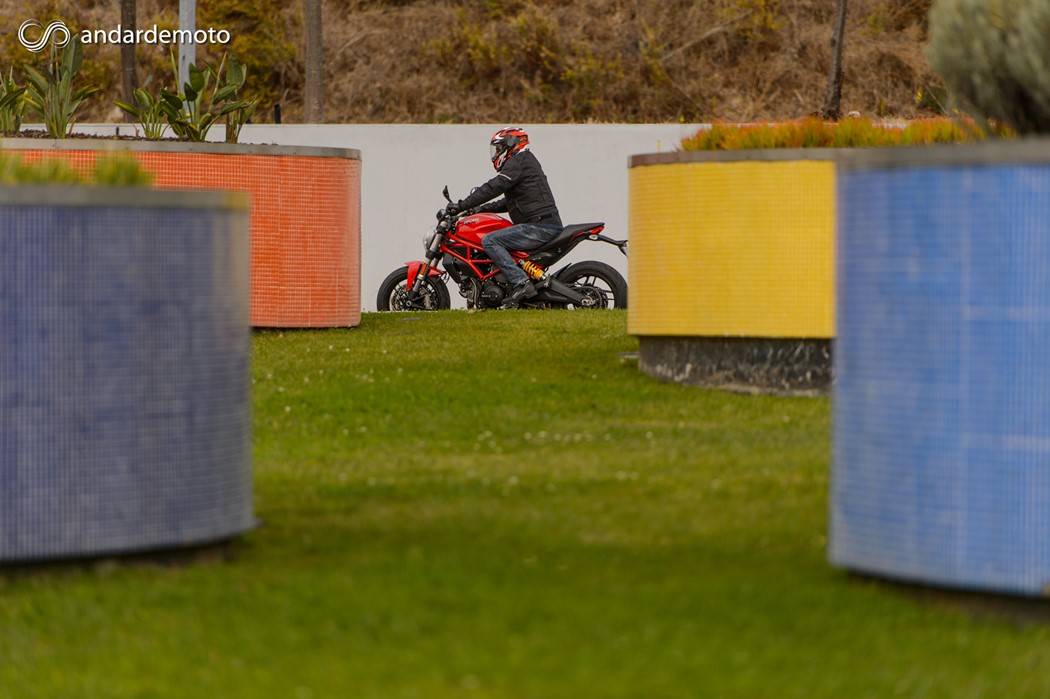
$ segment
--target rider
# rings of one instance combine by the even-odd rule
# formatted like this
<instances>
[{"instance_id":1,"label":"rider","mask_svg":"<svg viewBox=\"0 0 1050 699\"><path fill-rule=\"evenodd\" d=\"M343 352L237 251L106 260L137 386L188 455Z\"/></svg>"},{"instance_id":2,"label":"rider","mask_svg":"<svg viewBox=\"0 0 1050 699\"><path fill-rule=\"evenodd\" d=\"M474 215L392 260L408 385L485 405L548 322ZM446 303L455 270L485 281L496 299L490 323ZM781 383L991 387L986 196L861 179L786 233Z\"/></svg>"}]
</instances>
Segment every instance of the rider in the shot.
<instances>
[{"instance_id":1,"label":"rider","mask_svg":"<svg viewBox=\"0 0 1050 699\"><path fill-rule=\"evenodd\" d=\"M484 249L504 274L513 288L501 307L508 308L518 305L522 300L536 295L536 291L527 275L517 265L507 249L527 250L539 247L553 239L563 228L558 210L546 177L538 160L528 148L529 138L525 131L514 126L500 129L492 138L490 144L491 161L498 174L493 178L475 189L466 197L445 207L449 216L470 209L480 212L508 212L513 225L485 235L482 239ZM499 200L484 204L502 195Z\"/></svg>"}]
</instances>

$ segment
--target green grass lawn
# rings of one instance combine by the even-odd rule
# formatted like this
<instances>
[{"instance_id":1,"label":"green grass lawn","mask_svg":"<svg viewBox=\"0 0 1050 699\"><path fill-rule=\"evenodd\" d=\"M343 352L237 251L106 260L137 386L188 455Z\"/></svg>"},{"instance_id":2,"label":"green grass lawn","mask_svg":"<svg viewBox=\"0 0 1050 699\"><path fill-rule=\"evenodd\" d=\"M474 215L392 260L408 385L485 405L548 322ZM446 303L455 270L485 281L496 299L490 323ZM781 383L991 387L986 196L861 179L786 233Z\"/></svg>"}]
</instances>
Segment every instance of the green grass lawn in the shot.
<instances>
[{"instance_id":1,"label":"green grass lawn","mask_svg":"<svg viewBox=\"0 0 1050 699\"><path fill-rule=\"evenodd\" d=\"M418 315L366 314L359 329L255 333L253 340L256 504L263 526L234 545L232 558L172 567L121 563L0 577L0 699L117 697L316 698L473 698L738 697L743 698L1050 697L1050 625L975 613L944 595L919 595L885 584L858 580L828 566L825 555L830 413L828 399L742 396L663 383L643 375L625 354L637 350L622 312L449 312Z\"/></svg>"}]
</instances>

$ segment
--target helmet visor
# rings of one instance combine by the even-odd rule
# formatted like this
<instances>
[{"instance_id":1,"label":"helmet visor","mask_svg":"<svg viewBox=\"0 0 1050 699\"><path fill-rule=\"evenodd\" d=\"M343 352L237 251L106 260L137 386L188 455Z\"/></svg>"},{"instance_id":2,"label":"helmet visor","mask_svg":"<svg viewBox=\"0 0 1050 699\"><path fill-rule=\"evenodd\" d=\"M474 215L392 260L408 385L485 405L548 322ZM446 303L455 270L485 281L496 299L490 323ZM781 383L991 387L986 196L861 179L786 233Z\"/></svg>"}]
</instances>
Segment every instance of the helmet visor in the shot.
<instances>
[{"instance_id":1,"label":"helmet visor","mask_svg":"<svg viewBox=\"0 0 1050 699\"><path fill-rule=\"evenodd\" d=\"M501 144L500 144L494 142L490 144L490 160L494 163L497 159L501 152Z\"/></svg>"}]
</instances>

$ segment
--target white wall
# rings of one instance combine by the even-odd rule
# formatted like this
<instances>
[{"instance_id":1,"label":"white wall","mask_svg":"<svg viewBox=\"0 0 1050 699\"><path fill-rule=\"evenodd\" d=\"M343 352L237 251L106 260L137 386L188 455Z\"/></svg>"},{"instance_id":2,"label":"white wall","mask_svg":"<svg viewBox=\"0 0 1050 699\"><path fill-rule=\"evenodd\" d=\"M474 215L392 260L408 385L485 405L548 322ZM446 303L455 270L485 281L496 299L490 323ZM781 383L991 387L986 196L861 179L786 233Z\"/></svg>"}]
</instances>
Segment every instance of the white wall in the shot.
<instances>
[{"instance_id":1,"label":"white wall","mask_svg":"<svg viewBox=\"0 0 1050 699\"><path fill-rule=\"evenodd\" d=\"M362 302L364 311L374 310L379 285L388 273L409 261L423 258L422 236L435 222L435 212L445 204L440 192L446 183L454 200L495 175L489 159L489 138L505 124L478 125L287 125L245 125L240 140L245 143L338 147L358 149L362 155ZM645 125L521 125L530 135L531 149L543 165L565 224L606 221L606 234L617 239L628 238L627 172L630 155L675 150L683 137L694 134L701 126L693 124ZM614 246L585 241L566 260L597 259L611 264L627 277L627 261ZM454 307L464 307L456 289L450 288ZM222 138L222 128L215 127L215 137ZM111 129L85 126L77 130Z\"/></svg>"},{"instance_id":2,"label":"white wall","mask_svg":"<svg viewBox=\"0 0 1050 699\"><path fill-rule=\"evenodd\" d=\"M364 311L374 310L379 285L388 273L410 260L423 259L422 235L435 223L435 212L445 204L440 191L446 183L454 200L465 196L469 190L496 175L489 160L489 139L502 125L248 125L242 131L241 142L357 148L362 152L362 299ZM608 236L619 239L627 238L627 176L629 155L674 150L684 136L694 134L698 125L523 125L530 137L532 150L544 167L565 224L604 220ZM567 260L597 259L612 264L626 276L627 260L613 245L586 242L577 247ZM454 307L463 307L462 300L454 288L450 288Z\"/></svg>"}]
</instances>

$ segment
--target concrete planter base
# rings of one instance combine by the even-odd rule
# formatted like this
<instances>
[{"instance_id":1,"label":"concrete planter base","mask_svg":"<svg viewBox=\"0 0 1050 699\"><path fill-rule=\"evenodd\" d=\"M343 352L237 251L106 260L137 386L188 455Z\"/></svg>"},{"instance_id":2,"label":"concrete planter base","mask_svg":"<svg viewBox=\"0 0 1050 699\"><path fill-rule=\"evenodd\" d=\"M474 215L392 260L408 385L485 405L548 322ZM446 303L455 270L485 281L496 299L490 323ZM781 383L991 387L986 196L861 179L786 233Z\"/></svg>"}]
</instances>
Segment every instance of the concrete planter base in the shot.
<instances>
[{"instance_id":1,"label":"concrete planter base","mask_svg":"<svg viewBox=\"0 0 1050 699\"><path fill-rule=\"evenodd\" d=\"M639 339L639 368L648 375L678 383L752 393L771 393L787 395L820 395L830 392L832 379L831 340L745 339L689 337L644 337Z\"/></svg>"}]
</instances>

